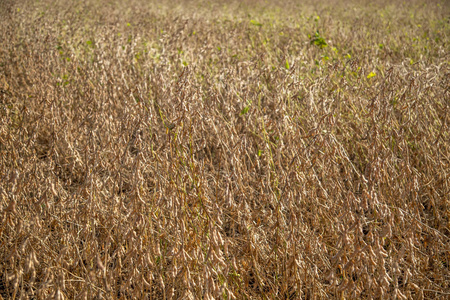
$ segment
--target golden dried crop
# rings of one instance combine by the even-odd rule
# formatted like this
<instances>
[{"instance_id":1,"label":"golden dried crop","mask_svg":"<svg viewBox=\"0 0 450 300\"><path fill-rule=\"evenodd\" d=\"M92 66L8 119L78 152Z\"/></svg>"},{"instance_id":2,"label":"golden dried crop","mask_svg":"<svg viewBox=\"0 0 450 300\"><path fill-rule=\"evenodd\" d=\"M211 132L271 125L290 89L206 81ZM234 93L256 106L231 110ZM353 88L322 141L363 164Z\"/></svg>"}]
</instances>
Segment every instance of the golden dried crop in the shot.
<instances>
[{"instance_id":1,"label":"golden dried crop","mask_svg":"<svg viewBox=\"0 0 450 300\"><path fill-rule=\"evenodd\" d=\"M450 7L446 1L203 1L132 1L0 0L0 299L236 299L389 299L448 299L450 293L449 100L450 74L449 61Z\"/></svg>"}]
</instances>

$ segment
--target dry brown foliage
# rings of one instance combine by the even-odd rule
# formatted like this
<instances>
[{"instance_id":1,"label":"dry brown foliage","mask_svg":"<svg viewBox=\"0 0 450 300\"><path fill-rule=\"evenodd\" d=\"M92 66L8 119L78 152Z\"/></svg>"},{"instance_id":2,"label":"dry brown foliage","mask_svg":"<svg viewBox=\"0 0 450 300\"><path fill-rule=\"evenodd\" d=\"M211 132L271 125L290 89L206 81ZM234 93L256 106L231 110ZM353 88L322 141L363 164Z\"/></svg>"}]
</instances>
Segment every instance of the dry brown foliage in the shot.
<instances>
[{"instance_id":1,"label":"dry brown foliage","mask_svg":"<svg viewBox=\"0 0 450 300\"><path fill-rule=\"evenodd\" d=\"M182 2L104 1L10 1L0 1L0 295L5 299L256 299L397 298L401 299L448 298L450 293L449 101L450 97L449 42L449 6L447 1L365 2L356 1L228 2L195 0Z\"/></svg>"}]
</instances>

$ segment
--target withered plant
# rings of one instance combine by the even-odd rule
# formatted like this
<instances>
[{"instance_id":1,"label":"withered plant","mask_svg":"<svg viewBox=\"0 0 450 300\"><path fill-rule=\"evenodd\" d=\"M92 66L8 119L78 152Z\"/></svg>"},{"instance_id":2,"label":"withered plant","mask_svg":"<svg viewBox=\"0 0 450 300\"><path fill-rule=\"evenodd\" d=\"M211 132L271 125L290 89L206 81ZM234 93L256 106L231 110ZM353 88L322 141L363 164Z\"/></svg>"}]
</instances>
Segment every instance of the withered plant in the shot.
<instances>
[{"instance_id":1,"label":"withered plant","mask_svg":"<svg viewBox=\"0 0 450 300\"><path fill-rule=\"evenodd\" d=\"M447 1L163 1L60 1L1 0L0 11L0 299L362 299L448 299L450 294L449 121L450 78L449 61L450 8Z\"/></svg>"}]
</instances>

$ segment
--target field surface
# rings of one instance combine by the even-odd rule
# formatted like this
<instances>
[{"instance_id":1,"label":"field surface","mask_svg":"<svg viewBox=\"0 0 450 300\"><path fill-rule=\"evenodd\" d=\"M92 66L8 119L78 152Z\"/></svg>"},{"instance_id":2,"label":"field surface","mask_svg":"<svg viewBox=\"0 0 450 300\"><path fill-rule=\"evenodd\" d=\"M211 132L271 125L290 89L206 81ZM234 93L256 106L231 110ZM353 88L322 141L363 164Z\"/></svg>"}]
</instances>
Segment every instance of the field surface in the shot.
<instances>
[{"instance_id":1,"label":"field surface","mask_svg":"<svg viewBox=\"0 0 450 300\"><path fill-rule=\"evenodd\" d=\"M0 5L0 299L440 299L450 298L450 5L448 1L213 1L1 0Z\"/></svg>"}]
</instances>

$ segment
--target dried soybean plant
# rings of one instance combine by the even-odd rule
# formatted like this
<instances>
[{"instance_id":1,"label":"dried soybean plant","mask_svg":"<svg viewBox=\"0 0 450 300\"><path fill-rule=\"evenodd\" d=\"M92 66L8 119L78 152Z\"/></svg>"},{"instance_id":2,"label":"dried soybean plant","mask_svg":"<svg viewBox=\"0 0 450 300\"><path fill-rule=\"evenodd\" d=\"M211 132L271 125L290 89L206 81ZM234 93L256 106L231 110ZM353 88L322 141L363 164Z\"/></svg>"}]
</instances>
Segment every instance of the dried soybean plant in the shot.
<instances>
[{"instance_id":1,"label":"dried soybean plant","mask_svg":"<svg viewBox=\"0 0 450 300\"><path fill-rule=\"evenodd\" d=\"M390 298L447 299L450 290L449 130L449 8L444 1L380 3L350 1L286 3L254 1L224 3L199 0L145 4L140 1L21 1L2 1L0 11L0 296L5 299L260 299Z\"/></svg>"}]
</instances>

